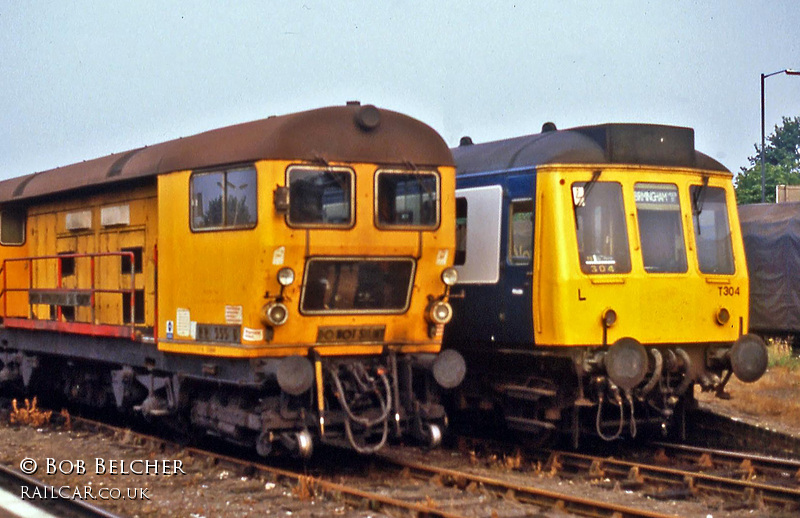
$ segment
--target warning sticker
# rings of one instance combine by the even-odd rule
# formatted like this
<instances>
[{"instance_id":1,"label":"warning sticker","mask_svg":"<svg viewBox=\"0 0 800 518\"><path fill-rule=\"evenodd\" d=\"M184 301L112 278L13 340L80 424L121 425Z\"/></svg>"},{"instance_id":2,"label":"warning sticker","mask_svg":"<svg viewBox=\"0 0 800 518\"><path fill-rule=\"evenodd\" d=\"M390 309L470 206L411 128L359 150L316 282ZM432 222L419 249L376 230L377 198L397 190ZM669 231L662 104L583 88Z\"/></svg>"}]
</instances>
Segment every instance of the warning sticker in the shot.
<instances>
[{"instance_id":1,"label":"warning sticker","mask_svg":"<svg viewBox=\"0 0 800 518\"><path fill-rule=\"evenodd\" d=\"M243 306L225 305L225 320L226 324L242 324L243 320Z\"/></svg>"},{"instance_id":2,"label":"warning sticker","mask_svg":"<svg viewBox=\"0 0 800 518\"><path fill-rule=\"evenodd\" d=\"M446 265L448 260L449 254L449 250L445 249L443 249L438 251L436 260L436 264L440 266L442 266Z\"/></svg>"},{"instance_id":3,"label":"warning sticker","mask_svg":"<svg viewBox=\"0 0 800 518\"><path fill-rule=\"evenodd\" d=\"M263 329L255 329L244 327L242 337L244 341L256 342L263 341L264 337Z\"/></svg>"},{"instance_id":4,"label":"warning sticker","mask_svg":"<svg viewBox=\"0 0 800 518\"><path fill-rule=\"evenodd\" d=\"M280 246L275 249L273 253L273 265L283 265L285 257L285 246Z\"/></svg>"},{"instance_id":5,"label":"warning sticker","mask_svg":"<svg viewBox=\"0 0 800 518\"><path fill-rule=\"evenodd\" d=\"M176 313L176 321L175 330L177 336L187 337L191 336L191 322L190 313L189 309L181 308L177 308Z\"/></svg>"}]
</instances>

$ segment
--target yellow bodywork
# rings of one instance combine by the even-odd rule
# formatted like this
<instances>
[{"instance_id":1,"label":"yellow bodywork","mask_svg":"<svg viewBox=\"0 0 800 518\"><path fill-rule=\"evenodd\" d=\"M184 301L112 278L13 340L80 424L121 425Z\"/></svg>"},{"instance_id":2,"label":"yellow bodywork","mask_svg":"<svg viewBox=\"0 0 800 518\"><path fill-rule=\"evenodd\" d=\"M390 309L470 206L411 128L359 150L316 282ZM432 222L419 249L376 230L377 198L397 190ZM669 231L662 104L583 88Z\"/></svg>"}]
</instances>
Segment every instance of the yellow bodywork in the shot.
<instances>
[{"instance_id":1,"label":"yellow bodywork","mask_svg":"<svg viewBox=\"0 0 800 518\"><path fill-rule=\"evenodd\" d=\"M374 224L374 183L376 164L330 164L351 167L355 173L355 225L345 229L289 228L283 214L276 211L273 199L274 188L285 185L286 168L298 162L264 161L256 162L258 220L255 228L196 232L190 229L190 170L159 175L155 184L29 205L24 245L0 247L0 260L36 256L34 261L6 262L6 275L9 291L3 295L7 317L116 326L130 325L124 314L122 293L97 293L93 312L89 305L75 306L74 316L56 315L52 304L29 304L28 288L66 291L79 289L122 290L131 288L130 275L121 271L121 257L94 257L94 277L89 256L74 258L74 273L64 271L59 286L59 254L99 254L137 247L142 249L142 273L135 273L133 286L144 298L143 320L135 322L141 336L153 335L160 351L227 357L306 355L312 347L322 355L379 354L385 346L407 353L437 353L441 347L442 326L431 336L425 316L430 297L439 298L446 292L440 273L452 264L455 243L454 168L440 167L441 209L438 228L427 230L380 230ZM400 314L301 315L299 305L306 258L313 257L393 257L414 259L416 265L408 310ZM294 269L296 281L282 292L289 314L286 324L275 327L272 337L259 317L263 306L281 292L276 273L285 266ZM318 344L319 326L363 327L385 326L383 341ZM240 340L232 344L229 336L218 341L197 339L196 324L238 327ZM101 211L109 209L127 215L124 221L103 225Z\"/></svg>"},{"instance_id":2,"label":"yellow bodywork","mask_svg":"<svg viewBox=\"0 0 800 518\"><path fill-rule=\"evenodd\" d=\"M142 326L153 326L155 298L154 254L157 232L155 187L138 187L113 193L97 194L68 200L33 204L28 208L25 245L17 247L2 247L2 260L25 257L39 257L33 261L7 262L5 272L8 291L7 316L28 318L49 319L52 311L48 305L38 304L32 307L32 316L27 291L12 291L29 288L52 289L58 287L58 258L43 258L62 254L94 254L120 251L126 248L142 248L142 272L134 274L133 285L129 274L122 274L120 256L96 257L94 264L94 283L92 279L92 260L87 256L74 258L74 272L62 275L60 287L66 290L92 288L110 290L136 289L144 294L144 320L136 323ZM93 324L124 325L122 293L97 293ZM103 225L101 214L105 209L128 215L126 221ZM76 307L75 321L92 323L91 307ZM67 218L81 219L78 229L67 229Z\"/></svg>"},{"instance_id":3,"label":"yellow bodywork","mask_svg":"<svg viewBox=\"0 0 800 518\"><path fill-rule=\"evenodd\" d=\"M378 354L386 345L404 352L439 352L442 334L431 337L424 316L429 296L438 297L445 292L440 276L443 270L452 265L455 242L454 217L454 172L452 168L439 168L442 194L440 224L436 230L379 230L374 223L374 177L378 167L374 164L328 164L351 167L355 172L355 222L352 228L342 229L289 228L283 214L276 211L272 193L277 186L284 186L287 167L298 162L278 161L261 161L256 163L258 183L257 199L258 221L254 229L194 232L190 229L189 186L190 170L158 177L158 241L159 245L158 344L160 350L214 356L243 357L305 355L311 347L323 355ZM298 311L306 259L313 256L360 257L370 256L416 258L416 268L409 309L401 314L303 315ZM318 344L318 326L385 326L384 341L377 343ZM282 292L289 311L287 323L274 328L272 337L259 318L261 307L281 292L276 273L285 266L295 271L295 282ZM240 326L242 336L239 344L197 340L196 324Z\"/></svg>"},{"instance_id":4,"label":"yellow bodywork","mask_svg":"<svg viewBox=\"0 0 800 518\"><path fill-rule=\"evenodd\" d=\"M594 168L587 166L544 166L538 169L536 195L535 245L533 302L535 344L545 346L602 345L603 339L602 314L609 307L616 312L618 321L607 330L606 342L610 344L623 337L632 337L644 344L669 344L705 342L731 342L747 331L749 290L747 268L730 174L711 171L635 166L603 166ZM622 274L585 274L580 267L571 185L575 182L590 182L594 170L602 169L600 181L621 183L632 271ZM676 184L679 194L688 269L685 273L647 273L644 268L640 245L633 185L642 182ZM703 176L708 177L708 186L725 189L735 271L732 275L711 275L700 272L696 252L689 187L702 185ZM717 323L716 314L722 307L728 310L731 319L724 326Z\"/></svg>"}]
</instances>

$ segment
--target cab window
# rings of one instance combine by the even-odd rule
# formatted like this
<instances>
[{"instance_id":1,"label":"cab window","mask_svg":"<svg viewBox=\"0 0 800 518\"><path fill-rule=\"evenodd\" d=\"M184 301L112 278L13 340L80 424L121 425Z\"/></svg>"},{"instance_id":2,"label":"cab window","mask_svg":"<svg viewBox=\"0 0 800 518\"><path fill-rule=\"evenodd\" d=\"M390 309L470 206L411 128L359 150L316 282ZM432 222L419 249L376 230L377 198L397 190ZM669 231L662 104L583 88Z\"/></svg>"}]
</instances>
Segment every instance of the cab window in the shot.
<instances>
[{"instance_id":1,"label":"cab window","mask_svg":"<svg viewBox=\"0 0 800 518\"><path fill-rule=\"evenodd\" d=\"M621 187L620 183L591 181L593 182L578 182L571 184L581 270L588 274L609 274L630 272L631 266Z\"/></svg>"},{"instance_id":2,"label":"cab window","mask_svg":"<svg viewBox=\"0 0 800 518\"><path fill-rule=\"evenodd\" d=\"M353 214L353 171L345 168L318 168L303 166L294 166L289 168L287 175L290 203L287 221L290 226L303 227L318 226L341 227L351 227L354 221Z\"/></svg>"},{"instance_id":3,"label":"cab window","mask_svg":"<svg viewBox=\"0 0 800 518\"><path fill-rule=\"evenodd\" d=\"M376 176L376 223L379 228L434 228L438 227L439 207L439 175L433 172L415 171L396 171L384 170L378 172Z\"/></svg>"},{"instance_id":4,"label":"cab window","mask_svg":"<svg viewBox=\"0 0 800 518\"><path fill-rule=\"evenodd\" d=\"M252 228L256 226L257 216L256 194L257 192L256 171L254 167L218 171L193 174L190 180L191 202L191 230L214 230Z\"/></svg>"},{"instance_id":5,"label":"cab window","mask_svg":"<svg viewBox=\"0 0 800 518\"><path fill-rule=\"evenodd\" d=\"M532 258L533 238L533 201L529 199L512 201L510 205L510 214L508 258L510 263L515 264L523 264L530 263Z\"/></svg>"},{"instance_id":6,"label":"cab window","mask_svg":"<svg viewBox=\"0 0 800 518\"><path fill-rule=\"evenodd\" d=\"M690 187L690 193L692 200L694 230L699 267L701 273L714 274L733 274L735 270L732 249L731 238L725 190L721 188L711 187L704 185L695 185Z\"/></svg>"},{"instance_id":7,"label":"cab window","mask_svg":"<svg viewBox=\"0 0 800 518\"><path fill-rule=\"evenodd\" d=\"M674 273L687 271L687 262L680 207L680 202L677 186L673 184L645 183L637 183L634 188L634 194L637 211L639 237L645 270L650 273Z\"/></svg>"},{"instance_id":8,"label":"cab window","mask_svg":"<svg viewBox=\"0 0 800 518\"><path fill-rule=\"evenodd\" d=\"M25 243L25 226L26 214L25 210L11 209L0 211L0 244L8 246L21 245Z\"/></svg>"}]
</instances>

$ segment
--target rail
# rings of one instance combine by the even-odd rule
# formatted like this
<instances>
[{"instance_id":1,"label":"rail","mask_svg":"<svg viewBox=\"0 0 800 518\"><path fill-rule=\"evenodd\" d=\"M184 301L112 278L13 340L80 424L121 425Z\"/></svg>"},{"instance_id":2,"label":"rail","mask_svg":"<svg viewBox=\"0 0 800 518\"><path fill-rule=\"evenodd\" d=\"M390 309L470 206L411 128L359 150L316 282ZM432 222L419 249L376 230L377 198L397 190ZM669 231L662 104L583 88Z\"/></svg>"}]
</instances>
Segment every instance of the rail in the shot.
<instances>
[{"instance_id":1,"label":"rail","mask_svg":"<svg viewBox=\"0 0 800 518\"><path fill-rule=\"evenodd\" d=\"M302 487L312 495L327 495L337 502L394 515L411 516L422 518L462 518L490 514L486 508L475 508L476 502L470 498L473 488L497 496L499 501L512 501L529 509L512 508L504 510L492 509L491 516L521 516L523 511L530 515L553 510L560 515L565 513L596 518L677 518L677 515L639 508L578 495L545 490L526 483L514 483L458 469L451 469L406 459L400 456L383 453L370 458L370 465L386 467L390 472L397 472L401 475L391 479L391 489L387 491L386 481L380 482L377 488L369 482L382 478L370 468L363 481L342 475L346 468L336 463L335 476L325 475L310 476L308 472L319 469L305 465L299 470L271 465L267 460L257 461L200 447L183 447L164 438L117 427L107 423L72 416L73 423L103 432L109 432L130 442L132 438L139 444L157 445L163 451L164 447L179 448L187 456L206 459L217 464L224 463L239 469L250 476L260 473L275 480L295 480L299 491L292 494L303 495ZM430 483L432 487L449 491L446 495L435 493L423 486L421 491L418 483L406 484L405 480L420 480ZM346 454L355 463L368 457ZM369 469L363 467L353 472L363 473ZM494 508L493 501L489 500L489 507ZM326 453L334 454L335 447Z\"/></svg>"},{"instance_id":2,"label":"rail","mask_svg":"<svg viewBox=\"0 0 800 518\"><path fill-rule=\"evenodd\" d=\"M647 463L616 459L612 457L583 454L565 451L553 451L547 465L555 472L570 473L588 473L591 477L623 479L640 484L649 483L659 487L667 485L681 487L687 495L699 491L724 495L728 498L737 496L742 498L741 502L749 502L756 499L761 503L795 509L800 505L800 489L786 486L781 479L776 482L764 481L763 477L741 478L742 474L747 474L744 470L725 471L717 473L709 473L697 468L703 468L702 464L686 466L682 468L665 466L660 463Z\"/></svg>"},{"instance_id":3,"label":"rail","mask_svg":"<svg viewBox=\"0 0 800 518\"><path fill-rule=\"evenodd\" d=\"M135 339L136 335L135 302L135 255L131 250L118 252L74 253L4 259L1 270L3 279L0 294L3 300L2 307L3 324L7 327L13 327L71 332L99 336L114 336ZM130 287L118 289L97 288L97 259L106 257L128 257L131 271L120 275L130 275ZM129 325L104 324L97 321L97 294L121 294L129 297ZM89 259L90 286L77 288L63 288L63 259ZM54 261L56 265L56 287L34 287L34 262ZM8 315L8 299L10 293L27 293L29 312L28 319ZM11 263L25 263L28 271L28 280L27 287L8 287L8 271ZM62 321L64 306L91 308L91 322L69 321ZM55 319L40 319L34 310L35 305L50 305L56 308Z\"/></svg>"}]
</instances>

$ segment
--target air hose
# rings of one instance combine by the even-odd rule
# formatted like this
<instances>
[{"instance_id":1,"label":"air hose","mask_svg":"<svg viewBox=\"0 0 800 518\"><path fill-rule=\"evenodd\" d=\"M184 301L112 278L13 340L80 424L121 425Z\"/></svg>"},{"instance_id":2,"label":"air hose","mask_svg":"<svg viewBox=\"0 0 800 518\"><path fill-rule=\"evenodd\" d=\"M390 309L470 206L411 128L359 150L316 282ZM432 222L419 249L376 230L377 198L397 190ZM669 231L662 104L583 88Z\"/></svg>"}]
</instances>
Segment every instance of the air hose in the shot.
<instances>
[{"instance_id":1,"label":"air hose","mask_svg":"<svg viewBox=\"0 0 800 518\"><path fill-rule=\"evenodd\" d=\"M392 405L391 386L385 374L378 373L385 388L385 399L375 384L373 379L366 383L361 377L367 378L362 366L359 371L351 369L352 374L361 392L374 392L379 401L381 409L381 415L374 419L358 416L353 413L345 397L339 374L335 369L329 369L336 388L336 396L347 417L345 424L346 435L353 449L362 454L374 453L384 446L388 437L388 418ZM351 421L368 428L382 422L383 427L382 438L375 446L362 446L356 443L352 430Z\"/></svg>"}]
</instances>

